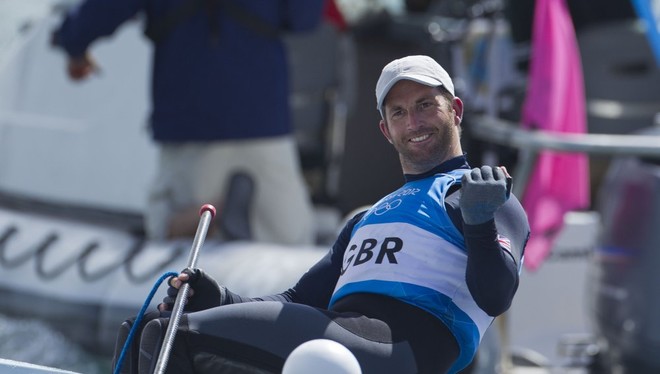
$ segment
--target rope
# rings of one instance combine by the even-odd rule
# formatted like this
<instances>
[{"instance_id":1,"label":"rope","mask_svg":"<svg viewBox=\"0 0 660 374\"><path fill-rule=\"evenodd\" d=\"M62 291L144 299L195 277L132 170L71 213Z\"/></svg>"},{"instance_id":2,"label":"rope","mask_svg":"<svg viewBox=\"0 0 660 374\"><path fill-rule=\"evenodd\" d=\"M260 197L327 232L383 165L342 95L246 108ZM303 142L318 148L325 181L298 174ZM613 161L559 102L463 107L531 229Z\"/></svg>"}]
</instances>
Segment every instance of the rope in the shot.
<instances>
[{"instance_id":1,"label":"rope","mask_svg":"<svg viewBox=\"0 0 660 374\"><path fill-rule=\"evenodd\" d=\"M161 283L167 278L179 275L175 272L167 272L160 277L155 283L150 292L134 322L129 333L117 362L113 374L119 374L122 367L124 358L131 344L133 338L139 325L141 324L141 321L145 313Z\"/></svg>"}]
</instances>

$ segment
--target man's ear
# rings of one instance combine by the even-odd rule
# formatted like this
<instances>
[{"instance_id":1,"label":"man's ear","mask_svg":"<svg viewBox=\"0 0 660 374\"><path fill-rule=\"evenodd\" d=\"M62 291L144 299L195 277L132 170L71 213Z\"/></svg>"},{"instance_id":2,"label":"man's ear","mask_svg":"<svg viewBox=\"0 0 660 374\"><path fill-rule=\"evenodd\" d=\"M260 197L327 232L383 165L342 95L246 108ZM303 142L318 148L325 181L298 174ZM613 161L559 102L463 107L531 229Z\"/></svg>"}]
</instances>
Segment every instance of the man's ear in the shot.
<instances>
[{"instance_id":1,"label":"man's ear","mask_svg":"<svg viewBox=\"0 0 660 374\"><path fill-rule=\"evenodd\" d=\"M454 121L456 125L460 125L464 114L464 106L462 100L458 97L454 97L452 101L452 107L455 113Z\"/></svg>"},{"instance_id":2,"label":"man's ear","mask_svg":"<svg viewBox=\"0 0 660 374\"><path fill-rule=\"evenodd\" d=\"M382 133L391 145L392 144L393 144L391 137L389 133L389 130L386 123L384 119L381 119L379 123L379 127Z\"/></svg>"}]
</instances>

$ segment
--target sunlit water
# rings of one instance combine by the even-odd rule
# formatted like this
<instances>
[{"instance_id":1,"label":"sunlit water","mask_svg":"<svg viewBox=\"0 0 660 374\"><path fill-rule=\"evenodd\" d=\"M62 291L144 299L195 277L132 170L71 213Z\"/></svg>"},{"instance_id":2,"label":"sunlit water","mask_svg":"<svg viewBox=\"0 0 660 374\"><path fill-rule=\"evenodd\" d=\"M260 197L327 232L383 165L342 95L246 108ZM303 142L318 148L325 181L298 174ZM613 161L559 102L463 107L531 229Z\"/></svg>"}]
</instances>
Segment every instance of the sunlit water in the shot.
<instances>
[{"instance_id":1,"label":"sunlit water","mask_svg":"<svg viewBox=\"0 0 660 374\"><path fill-rule=\"evenodd\" d=\"M109 373L111 371L109 359L96 357L86 352L69 340L62 334L52 329L41 321L18 319L0 315L0 357L8 359L73 371L83 374Z\"/></svg>"}]
</instances>

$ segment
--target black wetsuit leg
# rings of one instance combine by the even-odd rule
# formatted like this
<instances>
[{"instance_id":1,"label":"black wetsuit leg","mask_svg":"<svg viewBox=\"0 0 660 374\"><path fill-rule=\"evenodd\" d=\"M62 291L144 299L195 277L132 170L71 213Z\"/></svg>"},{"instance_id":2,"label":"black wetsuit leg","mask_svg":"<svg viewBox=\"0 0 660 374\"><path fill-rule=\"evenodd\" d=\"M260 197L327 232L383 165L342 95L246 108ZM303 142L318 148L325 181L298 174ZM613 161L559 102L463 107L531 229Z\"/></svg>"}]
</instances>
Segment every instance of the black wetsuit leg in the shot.
<instances>
[{"instance_id":1,"label":"black wetsuit leg","mask_svg":"<svg viewBox=\"0 0 660 374\"><path fill-rule=\"evenodd\" d=\"M336 341L347 347L358 358L364 374L379 373L441 373L447 370L459 354L456 342L443 324L425 312L403 303L380 303L387 298L377 297L367 302L377 302L372 308L384 307L387 313L379 312L387 318L407 316L400 321L396 322L367 317L361 313L323 310L300 304L265 301L233 304L189 314L183 316L168 365L167 373L280 373L288 354L299 345L309 340L323 338ZM153 369L167 321L162 318L149 323L143 332L139 372L150 373Z\"/></svg>"}]
</instances>

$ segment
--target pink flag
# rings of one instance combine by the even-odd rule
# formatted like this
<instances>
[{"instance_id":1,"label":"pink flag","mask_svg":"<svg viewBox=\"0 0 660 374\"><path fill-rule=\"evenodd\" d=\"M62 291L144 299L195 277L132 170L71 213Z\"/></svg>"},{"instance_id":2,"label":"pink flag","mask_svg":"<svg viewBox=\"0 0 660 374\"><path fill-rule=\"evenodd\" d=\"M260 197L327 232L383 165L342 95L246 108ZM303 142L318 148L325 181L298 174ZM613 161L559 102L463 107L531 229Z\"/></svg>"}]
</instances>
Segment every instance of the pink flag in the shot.
<instances>
[{"instance_id":1,"label":"pink flag","mask_svg":"<svg viewBox=\"0 0 660 374\"><path fill-rule=\"evenodd\" d=\"M562 133L586 133L586 122L584 85L579 51L571 18L564 0L536 0L532 38L532 50L527 94L522 115L523 127L549 132ZM542 151L539 155L536 166L525 189L523 204L528 215L531 228L531 236L525 252L525 266L532 270L537 269L549 254L556 236L563 226L563 218L566 211L584 209L590 205L588 159L585 154L573 154Z\"/></svg>"}]
</instances>

